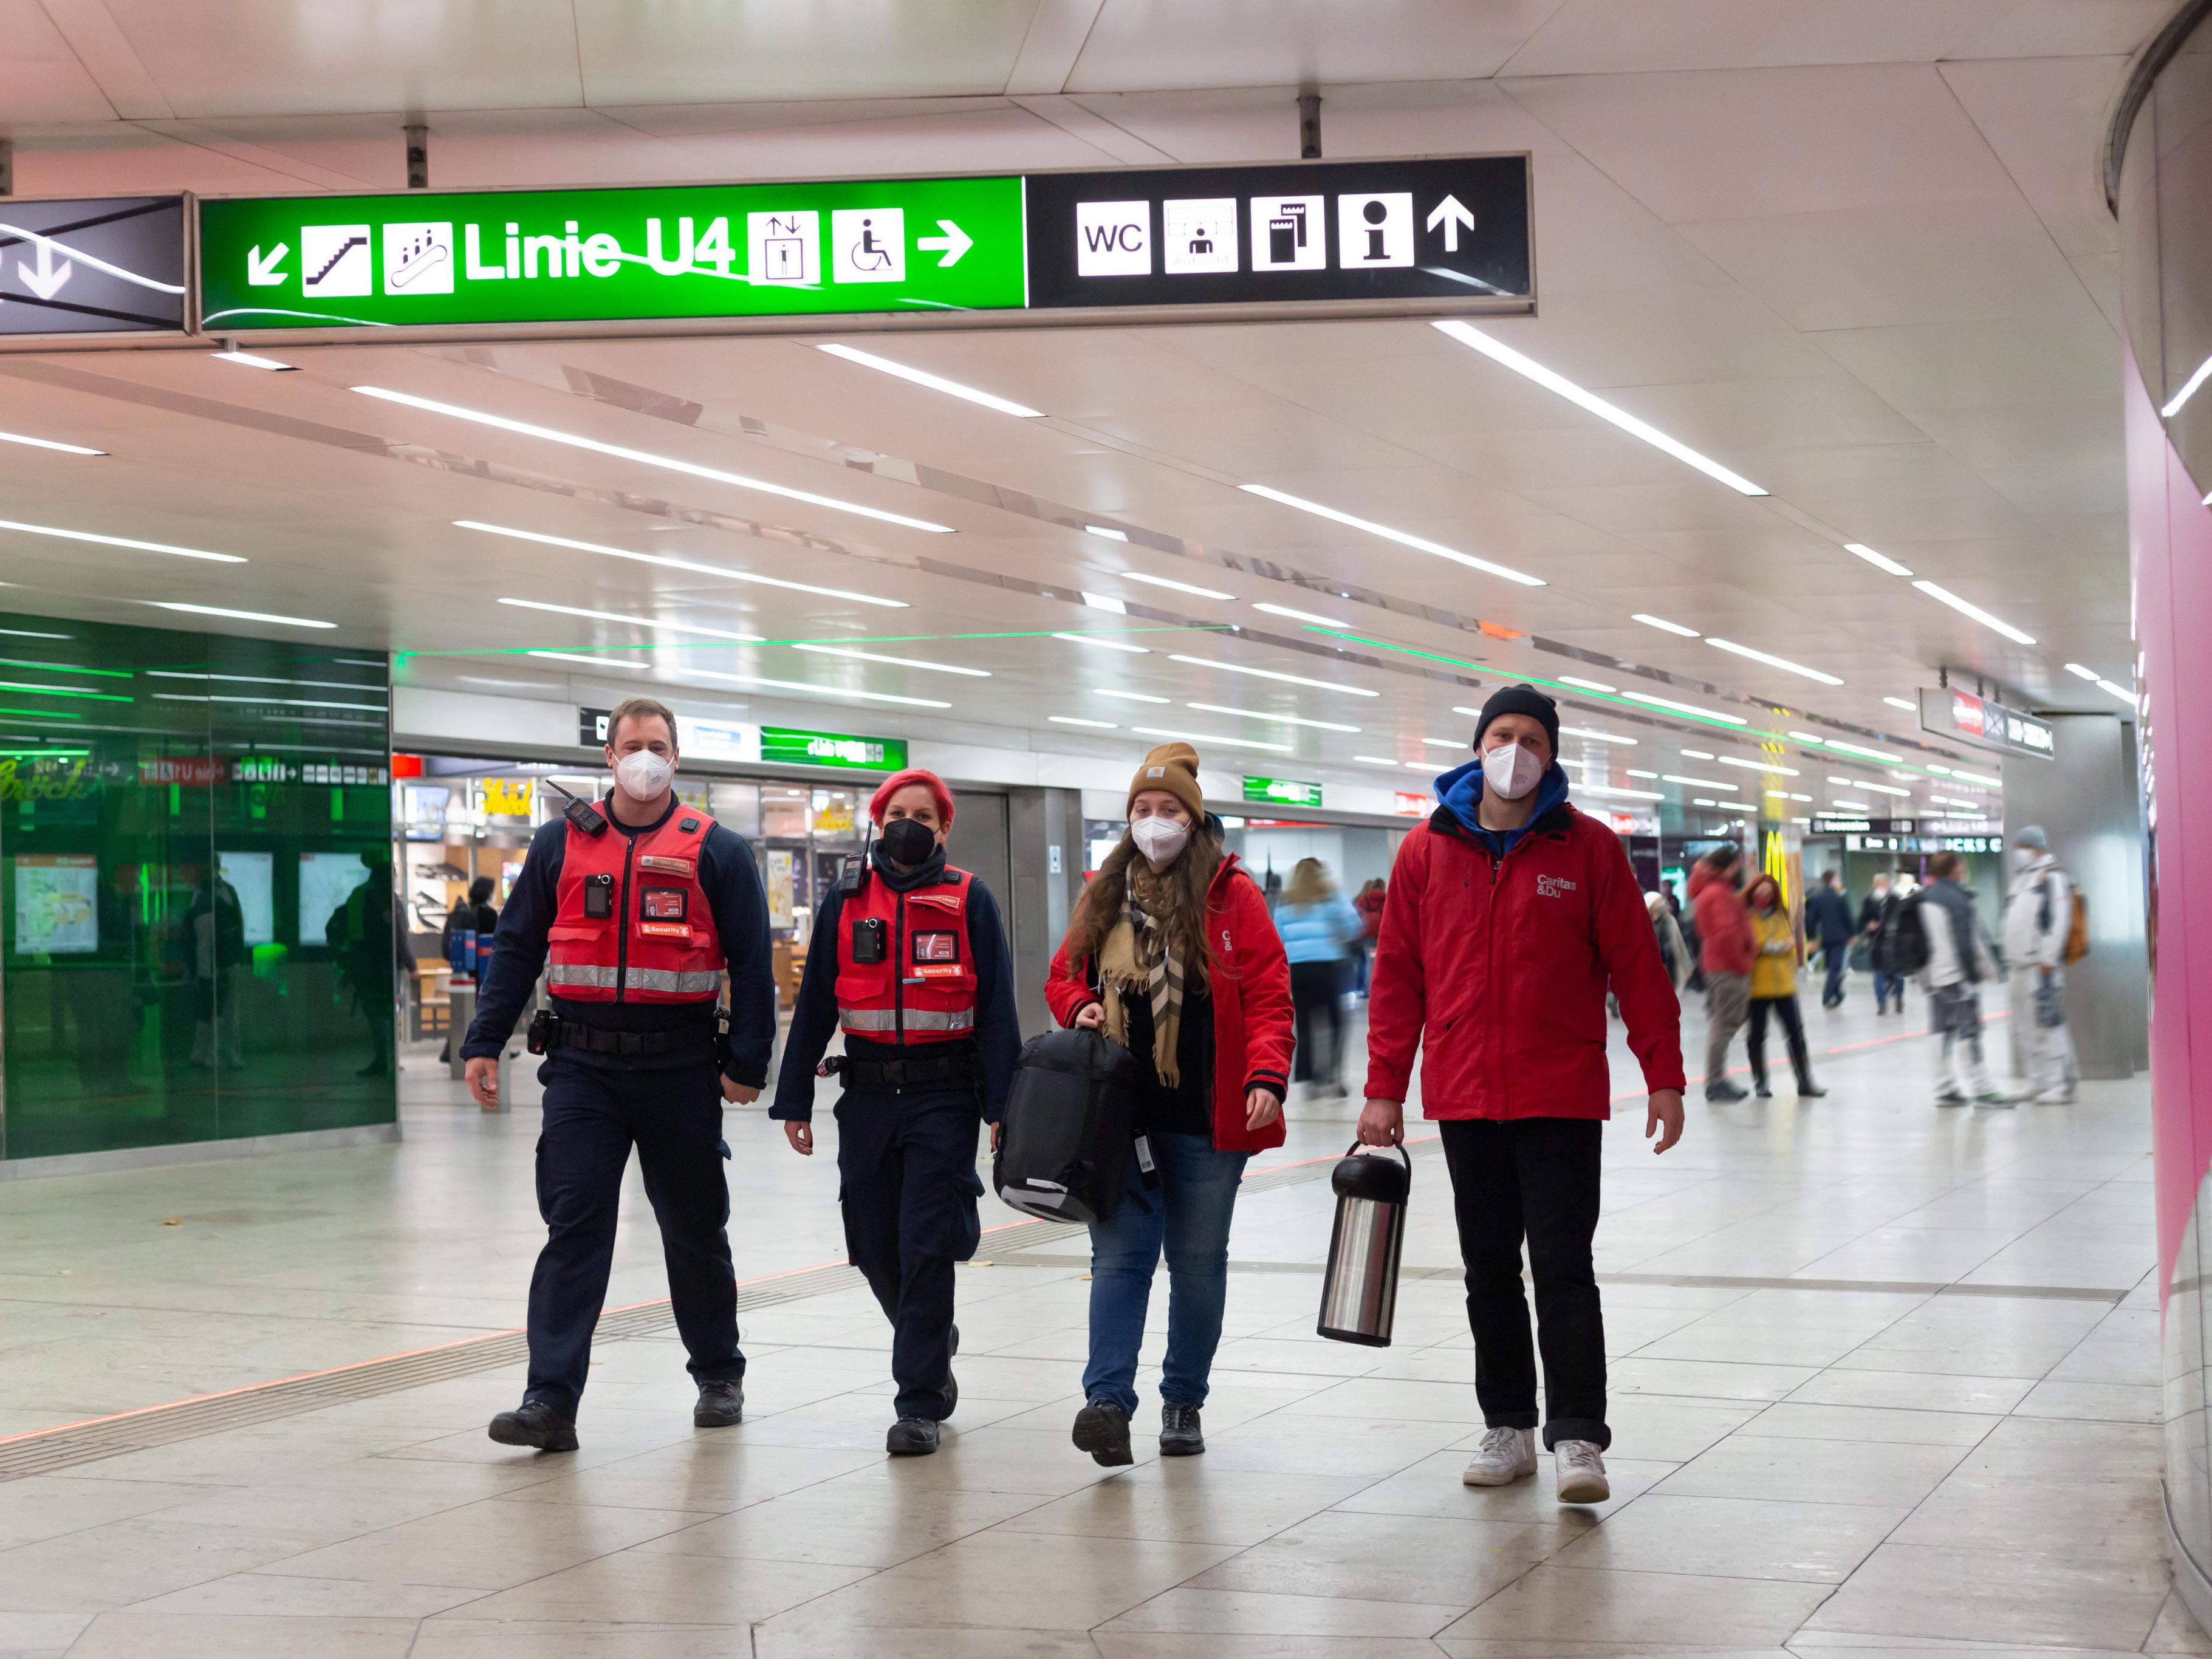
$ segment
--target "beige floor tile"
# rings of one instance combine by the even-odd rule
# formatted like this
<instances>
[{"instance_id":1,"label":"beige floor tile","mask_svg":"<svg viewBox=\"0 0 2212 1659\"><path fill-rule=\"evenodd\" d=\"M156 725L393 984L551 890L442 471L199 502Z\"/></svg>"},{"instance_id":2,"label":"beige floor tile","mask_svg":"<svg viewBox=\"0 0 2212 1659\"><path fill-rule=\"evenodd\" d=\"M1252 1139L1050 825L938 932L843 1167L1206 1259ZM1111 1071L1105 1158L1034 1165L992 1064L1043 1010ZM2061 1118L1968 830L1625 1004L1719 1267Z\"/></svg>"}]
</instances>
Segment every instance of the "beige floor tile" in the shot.
<instances>
[{"instance_id":1,"label":"beige floor tile","mask_svg":"<svg viewBox=\"0 0 2212 1659\"><path fill-rule=\"evenodd\" d=\"M2149 1654L2212 1655L2212 1637L2198 1626L2177 1591L2169 1594L2142 1650Z\"/></svg>"},{"instance_id":2,"label":"beige floor tile","mask_svg":"<svg viewBox=\"0 0 2212 1659\"><path fill-rule=\"evenodd\" d=\"M672 1553L824 1564L863 1568L885 1568L1032 1510L1044 1501L1034 1493L906 1488L833 1480L742 1509L732 1514L660 1535L635 1547L639 1554Z\"/></svg>"},{"instance_id":3,"label":"beige floor tile","mask_svg":"<svg viewBox=\"0 0 2212 1659\"><path fill-rule=\"evenodd\" d=\"M1857 1442L1913 1443L1968 1448L1987 1436L2001 1419L1996 1415L1904 1408L1813 1403L1793 1398L1768 1407L1738 1431L1746 1437L1820 1438Z\"/></svg>"},{"instance_id":4,"label":"beige floor tile","mask_svg":"<svg viewBox=\"0 0 2212 1659\"><path fill-rule=\"evenodd\" d=\"M1443 1633L1444 1637L1524 1641L1538 1632L1551 1640L1681 1645L1700 1649L1781 1644L1832 1592L1826 1584L1668 1573L1584 1571L1546 1563L1479 1606Z\"/></svg>"},{"instance_id":5,"label":"beige floor tile","mask_svg":"<svg viewBox=\"0 0 2212 1659\"><path fill-rule=\"evenodd\" d=\"M1737 1437L1721 1443L1670 1475L1659 1487L1669 1495L1784 1499L1810 1503L1858 1504L1908 1508L1930 1493L1959 1462L1963 1449L1949 1446L1821 1439Z\"/></svg>"},{"instance_id":6,"label":"beige floor tile","mask_svg":"<svg viewBox=\"0 0 2212 1659\"><path fill-rule=\"evenodd\" d=\"M696 1514L626 1508L596 1509L578 1505L527 1506L486 1501L269 1563L269 1571L312 1577L348 1578L493 1590L534 1580L705 1518Z\"/></svg>"},{"instance_id":7,"label":"beige floor tile","mask_svg":"<svg viewBox=\"0 0 2212 1659\"><path fill-rule=\"evenodd\" d=\"M1472 1606L1560 1547L1559 1528L1550 1524L1443 1520L1339 1510L1300 1522L1191 1580L1188 1588Z\"/></svg>"},{"instance_id":8,"label":"beige floor tile","mask_svg":"<svg viewBox=\"0 0 2212 1659\"><path fill-rule=\"evenodd\" d=\"M1435 1643L1422 1638L1268 1633L1181 1632L1128 1629L1109 1626L1091 1634L1098 1659L1437 1659Z\"/></svg>"},{"instance_id":9,"label":"beige floor tile","mask_svg":"<svg viewBox=\"0 0 2212 1659\"><path fill-rule=\"evenodd\" d=\"M1613 1497L1601 1505L1562 1505L1557 1503L1555 1480L1551 1468L1540 1466L1536 1475L1505 1487L1468 1487L1460 1478L1469 1457L1470 1445L1430 1455L1334 1505L1349 1511L1550 1525L1570 1535L1610 1513L1671 1474L1680 1465L1607 1456L1606 1462Z\"/></svg>"},{"instance_id":10,"label":"beige floor tile","mask_svg":"<svg viewBox=\"0 0 2212 1659\"><path fill-rule=\"evenodd\" d=\"M2025 1417L2057 1417L2155 1425L2163 1419L2163 1391L2160 1387L2124 1383L2049 1379L2039 1383L2014 1409L2015 1415Z\"/></svg>"},{"instance_id":11,"label":"beige floor tile","mask_svg":"<svg viewBox=\"0 0 2212 1659\"><path fill-rule=\"evenodd\" d=\"M241 1619L285 1616L314 1619L413 1619L427 1617L477 1599L483 1592L472 1589L356 1579L319 1578L268 1572L246 1572L229 1575L132 1604L131 1613L225 1616Z\"/></svg>"},{"instance_id":12,"label":"beige floor tile","mask_svg":"<svg viewBox=\"0 0 2212 1659\"><path fill-rule=\"evenodd\" d=\"M823 1564L624 1550L540 1576L455 1608L452 1616L464 1620L571 1620L586 1623L666 1622L744 1627L866 1578L866 1568Z\"/></svg>"},{"instance_id":13,"label":"beige floor tile","mask_svg":"<svg viewBox=\"0 0 2212 1659\"><path fill-rule=\"evenodd\" d=\"M1607 1422L1613 1433L1613 1452L1643 1461L1686 1462L1757 1418L1763 1407L1753 1402L1698 1401L1658 1395L1614 1395L1607 1399Z\"/></svg>"},{"instance_id":14,"label":"beige floor tile","mask_svg":"<svg viewBox=\"0 0 2212 1659\"><path fill-rule=\"evenodd\" d=\"M1205 1468L1209 1459L1161 1459L1027 1510L1001 1524L1006 1530L1247 1546L1257 1543L1371 1485L1363 1475L1327 1476Z\"/></svg>"},{"instance_id":15,"label":"beige floor tile","mask_svg":"<svg viewBox=\"0 0 2212 1659\"><path fill-rule=\"evenodd\" d=\"M412 1619L273 1617L249 1619L179 1613L119 1612L104 1613L94 1619L70 1650L72 1659L206 1659L219 1653L225 1659L292 1659L312 1653L319 1659L407 1659L417 1629Z\"/></svg>"},{"instance_id":16,"label":"beige floor tile","mask_svg":"<svg viewBox=\"0 0 2212 1659\"><path fill-rule=\"evenodd\" d=\"M1705 1359L1647 1358L1634 1357L1609 1367L1608 1389L1614 1395L1644 1394L1766 1402L1782 1399L1815 1374L1813 1366L1745 1364Z\"/></svg>"},{"instance_id":17,"label":"beige floor tile","mask_svg":"<svg viewBox=\"0 0 2212 1659\"><path fill-rule=\"evenodd\" d=\"M1840 1583L1906 1516L1906 1508L1735 1498L1674 1497L1663 1487L1644 1496L1550 1559L1562 1567L1783 1579L1819 1583Z\"/></svg>"},{"instance_id":18,"label":"beige floor tile","mask_svg":"<svg viewBox=\"0 0 2212 1659\"><path fill-rule=\"evenodd\" d=\"M2084 1480L2073 1482L2041 1482L1954 1474L1915 1510L1892 1536L1895 1542L1960 1551L2048 1554L2082 1560L2128 1564L2157 1560L2164 1549L2164 1514L2158 1491L2148 1483Z\"/></svg>"},{"instance_id":19,"label":"beige floor tile","mask_svg":"<svg viewBox=\"0 0 2212 1659\"><path fill-rule=\"evenodd\" d=\"M2084 1562L2049 1555L1935 1549L1900 1543L1885 1543L1813 1618L1814 1629L2027 1646L2136 1649L2148 1637L2168 1592L2167 1576L2162 1560L2120 1563Z\"/></svg>"},{"instance_id":20,"label":"beige floor tile","mask_svg":"<svg viewBox=\"0 0 2212 1659\"><path fill-rule=\"evenodd\" d=\"M1166 1592L1121 1615L1098 1631L1102 1644L1109 1637L1124 1638L1117 1651L1134 1656L1146 1650L1133 1640L1138 1632L1237 1635L1253 1637L1336 1637L1358 1642L1425 1639L1452 1623L1466 1609L1457 1606L1261 1592L1178 1588Z\"/></svg>"},{"instance_id":21,"label":"beige floor tile","mask_svg":"<svg viewBox=\"0 0 2212 1659\"><path fill-rule=\"evenodd\" d=\"M669 1624L649 1621L484 1620L460 1617L425 1621L409 1659L733 1659L733 1656L794 1653L793 1649L772 1645L757 1631L749 1644L746 1634L720 1625ZM819 1659L858 1659L868 1650L831 1647L823 1650ZM952 1655L924 1642L910 1650L921 1659L954 1659ZM980 1659L1002 1659L986 1644L976 1649ZM1042 1659L1062 1659L1050 1648L1039 1649ZM895 1638L902 1644L915 1639L919 1632L902 1632ZM875 1655L890 1651L878 1643Z\"/></svg>"},{"instance_id":22,"label":"beige floor tile","mask_svg":"<svg viewBox=\"0 0 2212 1659\"><path fill-rule=\"evenodd\" d=\"M0 1613L0 1659L62 1659L94 1616L90 1613Z\"/></svg>"},{"instance_id":23,"label":"beige floor tile","mask_svg":"<svg viewBox=\"0 0 2212 1659\"><path fill-rule=\"evenodd\" d=\"M2035 1386L2034 1379L1893 1370L1831 1369L1822 1371L1787 1396L1793 1402L1991 1414L2008 1413Z\"/></svg>"}]
</instances>

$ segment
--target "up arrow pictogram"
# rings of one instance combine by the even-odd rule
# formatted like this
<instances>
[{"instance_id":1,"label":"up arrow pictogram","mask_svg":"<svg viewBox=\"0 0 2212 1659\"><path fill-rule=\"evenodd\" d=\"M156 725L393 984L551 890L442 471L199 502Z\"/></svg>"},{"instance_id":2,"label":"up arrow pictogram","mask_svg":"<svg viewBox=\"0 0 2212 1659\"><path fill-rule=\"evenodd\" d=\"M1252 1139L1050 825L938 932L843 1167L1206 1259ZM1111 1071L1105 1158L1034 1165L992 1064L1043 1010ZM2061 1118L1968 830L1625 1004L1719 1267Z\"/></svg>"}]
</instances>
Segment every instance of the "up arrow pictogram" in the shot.
<instances>
[{"instance_id":1,"label":"up arrow pictogram","mask_svg":"<svg viewBox=\"0 0 2212 1659\"><path fill-rule=\"evenodd\" d=\"M54 263L52 244L41 238L37 244L34 265L17 260L17 272L26 287L42 300L51 301L69 280L73 271L73 264L65 258L58 267Z\"/></svg>"},{"instance_id":2,"label":"up arrow pictogram","mask_svg":"<svg viewBox=\"0 0 2212 1659\"><path fill-rule=\"evenodd\" d=\"M1458 247L1459 232L1462 227L1472 233L1476 222L1474 215L1454 196L1448 194L1430 214L1425 222L1426 228L1433 232L1442 226L1445 252L1455 252Z\"/></svg>"},{"instance_id":3,"label":"up arrow pictogram","mask_svg":"<svg viewBox=\"0 0 2212 1659\"><path fill-rule=\"evenodd\" d=\"M248 258L248 283L255 287L280 285L288 279L278 268L289 252L289 244L281 242L264 258L258 243L251 249Z\"/></svg>"}]
</instances>

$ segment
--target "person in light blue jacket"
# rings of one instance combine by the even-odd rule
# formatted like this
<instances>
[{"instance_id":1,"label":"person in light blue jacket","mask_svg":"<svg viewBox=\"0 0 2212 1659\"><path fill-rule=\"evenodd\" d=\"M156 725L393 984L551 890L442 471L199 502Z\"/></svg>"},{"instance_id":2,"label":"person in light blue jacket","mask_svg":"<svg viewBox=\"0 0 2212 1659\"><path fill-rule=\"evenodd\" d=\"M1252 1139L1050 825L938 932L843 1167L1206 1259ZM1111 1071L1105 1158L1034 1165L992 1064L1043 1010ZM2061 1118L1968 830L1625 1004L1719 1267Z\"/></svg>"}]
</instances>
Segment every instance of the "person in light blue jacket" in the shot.
<instances>
[{"instance_id":1,"label":"person in light blue jacket","mask_svg":"<svg viewBox=\"0 0 2212 1659\"><path fill-rule=\"evenodd\" d=\"M1293 1079L1311 1083L1317 1098L1343 1098L1342 1065L1345 1041L1343 1004L1353 945L1364 931L1360 916L1340 890L1327 866L1318 859L1306 858L1296 865L1274 919L1289 960L1297 1036Z\"/></svg>"}]
</instances>

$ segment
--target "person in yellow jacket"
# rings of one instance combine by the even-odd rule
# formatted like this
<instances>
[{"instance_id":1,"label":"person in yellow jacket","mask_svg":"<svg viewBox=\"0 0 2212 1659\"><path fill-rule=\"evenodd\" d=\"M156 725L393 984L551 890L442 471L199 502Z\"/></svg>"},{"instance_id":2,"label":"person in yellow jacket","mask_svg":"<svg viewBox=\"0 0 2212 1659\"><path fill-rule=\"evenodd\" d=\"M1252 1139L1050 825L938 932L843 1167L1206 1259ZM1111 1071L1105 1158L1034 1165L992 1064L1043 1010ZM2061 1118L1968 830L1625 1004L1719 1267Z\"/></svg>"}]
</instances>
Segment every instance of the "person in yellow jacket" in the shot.
<instances>
[{"instance_id":1,"label":"person in yellow jacket","mask_svg":"<svg viewBox=\"0 0 2212 1659\"><path fill-rule=\"evenodd\" d=\"M1750 979L1748 1054L1757 1097L1771 1098L1765 1066L1765 1037L1770 1012L1784 1030L1800 1098L1819 1098L1826 1093L1812 1079L1806 1036L1796 998L1796 978L1804 959L1805 951L1775 878L1763 874L1755 878L1745 895L1753 932L1755 953Z\"/></svg>"}]
</instances>

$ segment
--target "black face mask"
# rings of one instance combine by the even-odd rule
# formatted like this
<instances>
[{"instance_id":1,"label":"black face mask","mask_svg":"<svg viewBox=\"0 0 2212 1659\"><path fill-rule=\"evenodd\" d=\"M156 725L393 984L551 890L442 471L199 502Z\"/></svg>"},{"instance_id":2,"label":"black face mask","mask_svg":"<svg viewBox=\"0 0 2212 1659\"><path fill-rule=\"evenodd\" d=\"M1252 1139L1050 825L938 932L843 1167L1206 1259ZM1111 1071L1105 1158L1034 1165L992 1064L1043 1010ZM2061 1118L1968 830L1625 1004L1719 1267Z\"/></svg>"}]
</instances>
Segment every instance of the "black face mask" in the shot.
<instances>
[{"instance_id":1,"label":"black face mask","mask_svg":"<svg viewBox=\"0 0 2212 1659\"><path fill-rule=\"evenodd\" d=\"M932 856L937 846L935 834L915 818L902 818L891 821L884 827L880 839L887 854L895 863L909 867L921 865Z\"/></svg>"}]
</instances>

